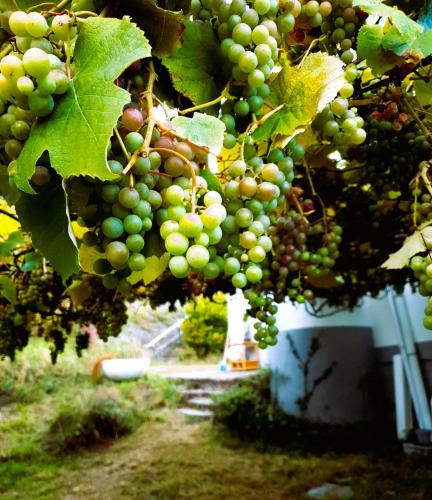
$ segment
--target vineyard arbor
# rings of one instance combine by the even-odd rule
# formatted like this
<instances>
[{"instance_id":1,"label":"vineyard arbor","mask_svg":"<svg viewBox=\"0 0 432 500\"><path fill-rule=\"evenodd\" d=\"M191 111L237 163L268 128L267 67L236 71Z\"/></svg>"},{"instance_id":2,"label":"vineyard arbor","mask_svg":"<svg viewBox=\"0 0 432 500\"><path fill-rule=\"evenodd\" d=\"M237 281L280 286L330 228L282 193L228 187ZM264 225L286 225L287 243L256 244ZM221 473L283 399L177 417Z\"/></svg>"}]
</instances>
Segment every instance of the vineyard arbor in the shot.
<instances>
[{"instance_id":1,"label":"vineyard arbor","mask_svg":"<svg viewBox=\"0 0 432 500\"><path fill-rule=\"evenodd\" d=\"M87 338L78 328L93 322L102 338L118 334L126 319L125 299L144 297L152 304L183 302L195 294L242 289L248 302L254 339L262 350L277 343L277 305L289 301L315 309L324 302L329 307L353 309L364 296L377 297L385 288L398 295L408 285L425 297L423 317L415 320L432 330L432 238L431 133L432 111L432 7L430 2L363 0L198 0L101 2L94 0L64 0L53 4L26 0L0 2L1 49L0 56L0 225L0 355L13 357L35 333L52 341L54 360L74 328L79 350L86 347Z\"/></svg>"}]
</instances>

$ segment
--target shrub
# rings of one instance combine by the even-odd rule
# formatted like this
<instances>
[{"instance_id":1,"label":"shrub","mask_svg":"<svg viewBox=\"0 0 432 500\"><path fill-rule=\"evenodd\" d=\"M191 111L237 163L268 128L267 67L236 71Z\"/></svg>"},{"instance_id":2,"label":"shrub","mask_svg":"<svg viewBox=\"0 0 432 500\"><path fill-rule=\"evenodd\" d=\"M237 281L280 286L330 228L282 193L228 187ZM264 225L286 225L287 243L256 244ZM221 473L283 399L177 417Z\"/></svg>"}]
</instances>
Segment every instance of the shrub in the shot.
<instances>
[{"instance_id":1,"label":"shrub","mask_svg":"<svg viewBox=\"0 0 432 500\"><path fill-rule=\"evenodd\" d=\"M285 414L277 405L272 397L270 388L271 376L270 371L263 371L258 376L247 379L238 383L230 390L215 397L214 414L214 423L226 429L241 439L254 442L260 447L276 446L283 448L311 452L352 452L376 450L394 450L393 445L397 445L392 431L375 423L337 424L329 424Z\"/></svg>"},{"instance_id":2,"label":"shrub","mask_svg":"<svg viewBox=\"0 0 432 500\"><path fill-rule=\"evenodd\" d=\"M227 312L225 295L220 294L212 300L201 295L188 302L184 308L186 317L181 326L182 335L184 344L193 349L199 358L204 358L210 354L218 354L222 353L224 348L227 330Z\"/></svg>"},{"instance_id":3,"label":"shrub","mask_svg":"<svg viewBox=\"0 0 432 500\"><path fill-rule=\"evenodd\" d=\"M56 452L64 452L91 445L108 440L115 439L134 430L149 414L137 405L135 401L131 401L123 397L118 389L111 389L99 392L99 394L90 394L82 399L76 399L68 404L64 403L60 405L47 433L46 441L50 450Z\"/></svg>"}]
</instances>

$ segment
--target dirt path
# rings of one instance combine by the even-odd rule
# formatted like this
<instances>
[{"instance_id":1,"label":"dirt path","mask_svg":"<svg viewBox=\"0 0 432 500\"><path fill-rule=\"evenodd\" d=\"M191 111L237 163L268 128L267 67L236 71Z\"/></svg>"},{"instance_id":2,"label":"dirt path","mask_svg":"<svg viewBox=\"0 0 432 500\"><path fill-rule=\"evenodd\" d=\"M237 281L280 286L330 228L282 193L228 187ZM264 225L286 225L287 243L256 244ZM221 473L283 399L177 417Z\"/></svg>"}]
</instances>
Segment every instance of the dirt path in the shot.
<instances>
[{"instance_id":1,"label":"dirt path","mask_svg":"<svg viewBox=\"0 0 432 500\"><path fill-rule=\"evenodd\" d=\"M41 472L31 479L31 490L10 492L0 498L27 500L79 500L96 499L111 500L124 499L165 500L169 499L218 500L237 498L252 500L266 498L273 499L302 500L308 488L321 484L326 481L339 480L363 470L366 463L366 457L351 457L348 464L345 457L306 457L284 454L258 453L255 449L233 442L228 443L214 438L210 424L204 423L189 423L171 409L161 421L144 423L139 430L109 446L89 451L62 460L62 467L54 472Z\"/></svg>"}]
</instances>

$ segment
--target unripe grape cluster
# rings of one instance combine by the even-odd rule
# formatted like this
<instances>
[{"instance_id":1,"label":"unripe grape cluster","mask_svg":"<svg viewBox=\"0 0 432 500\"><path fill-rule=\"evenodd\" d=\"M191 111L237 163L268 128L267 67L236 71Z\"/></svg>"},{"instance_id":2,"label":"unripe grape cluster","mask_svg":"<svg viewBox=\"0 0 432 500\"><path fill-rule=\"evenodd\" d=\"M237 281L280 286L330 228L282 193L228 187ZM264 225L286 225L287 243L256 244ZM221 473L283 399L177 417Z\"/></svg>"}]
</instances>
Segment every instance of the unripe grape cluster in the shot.
<instances>
[{"instance_id":1,"label":"unripe grape cluster","mask_svg":"<svg viewBox=\"0 0 432 500\"><path fill-rule=\"evenodd\" d=\"M42 14L35 12L14 11L5 20L8 32L14 37L13 48L8 40L5 49L12 48L0 61L0 137L5 140L4 148L7 158L11 161L18 157L29 134L32 123L39 117L45 117L53 111L55 102L54 97L65 93L69 87L69 78L66 71L64 49L63 45L65 41L70 41L70 35L73 30L72 25L72 19L67 15L55 16L50 26Z\"/></svg>"},{"instance_id":2,"label":"unripe grape cluster","mask_svg":"<svg viewBox=\"0 0 432 500\"><path fill-rule=\"evenodd\" d=\"M356 107L349 108L349 99L353 94L354 88L351 82L347 81L339 91L339 96L326 106L316 117L313 123L314 129L319 133L321 137L329 141L342 148L353 146L357 146L365 142L367 135L363 127L365 123L364 119L358 115L358 111ZM354 67L345 72L346 77L354 79L356 75Z\"/></svg>"},{"instance_id":3,"label":"unripe grape cluster","mask_svg":"<svg viewBox=\"0 0 432 500\"><path fill-rule=\"evenodd\" d=\"M423 256L418 255L411 258L410 267L413 272L415 277L419 282L419 292L422 296L429 297L427 305L424 311L425 317L424 315L423 325L427 330L432 330L432 262L430 254ZM429 249L432 245L432 242L426 242Z\"/></svg>"}]
</instances>

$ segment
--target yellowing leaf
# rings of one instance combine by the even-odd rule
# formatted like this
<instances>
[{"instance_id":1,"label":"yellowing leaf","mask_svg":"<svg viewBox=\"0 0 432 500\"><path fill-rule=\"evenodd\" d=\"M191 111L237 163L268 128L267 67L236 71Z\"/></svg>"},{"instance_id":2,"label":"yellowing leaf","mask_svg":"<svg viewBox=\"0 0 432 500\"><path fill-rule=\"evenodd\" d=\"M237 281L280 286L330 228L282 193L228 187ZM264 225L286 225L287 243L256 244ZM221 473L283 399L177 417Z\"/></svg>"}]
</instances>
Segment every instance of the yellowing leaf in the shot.
<instances>
[{"instance_id":1,"label":"yellowing leaf","mask_svg":"<svg viewBox=\"0 0 432 500\"><path fill-rule=\"evenodd\" d=\"M344 83L343 63L339 58L320 52L308 55L300 66L291 66L287 59L282 61L282 69L274 81L270 84L271 90L270 99L275 108L283 103L283 108L269 117L253 134L254 138L258 140L268 140L280 136L290 137L301 131L312 122L317 112L321 111L325 105L333 100Z\"/></svg>"},{"instance_id":2,"label":"yellowing leaf","mask_svg":"<svg viewBox=\"0 0 432 500\"><path fill-rule=\"evenodd\" d=\"M146 258L146 265L142 271L134 272L126 279L133 285L143 280L145 285L147 285L158 278L167 268L170 257L168 253L164 253L160 258L154 256Z\"/></svg>"},{"instance_id":3,"label":"yellowing leaf","mask_svg":"<svg viewBox=\"0 0 432 500\"><path fill-rule=\"evenodd\" d=\"M0 213L0 236L5 237L12 233L16 231L20 228L20 223L12 218L4 214ZM6 204L0 204L0 209L4 210L13 215L15 215L13 209Z\"/></svg>"},{"instance_id":4,"label":"yellowing leaf","mask_svg":"<svg viewBox=\"0 0 432 500\"><path fill-rule=\"evenodd\" d=\"M105 257L105 254L98 252L95 247L90 247L86 245L81 245L79 249L79 254L78 252L80 267L86 272L92 274L96 274L93 269L93 265L96 260L100 259Z\"/></svg>"},{"instance_id":5,"label":"yellowing leaf","mask_svg":"<svg viewBox=\"0 0 432 500\"><path fill-rule=\"evenodd\" d=\"M401 248L396 252L390 255L388 259L380 266L387 269L400 269L408 265L411 258L415 255L426 250L425 241L432 241L432 228L430 226L415 232L405 240Z\"/></svg>"}]
</instances>

